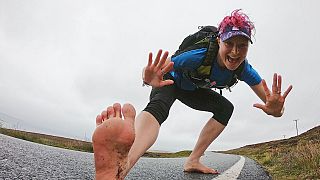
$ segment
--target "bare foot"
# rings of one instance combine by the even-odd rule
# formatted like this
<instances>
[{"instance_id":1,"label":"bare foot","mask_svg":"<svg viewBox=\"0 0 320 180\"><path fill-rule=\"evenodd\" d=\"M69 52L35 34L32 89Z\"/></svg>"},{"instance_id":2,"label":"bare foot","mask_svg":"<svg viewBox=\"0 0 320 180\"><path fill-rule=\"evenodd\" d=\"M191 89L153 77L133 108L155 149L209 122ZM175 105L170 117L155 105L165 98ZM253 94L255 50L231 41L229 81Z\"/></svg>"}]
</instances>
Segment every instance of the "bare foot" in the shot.
<instances>
[{"instance_id":1,"label":"bare foot","mask_svg":"<svg viewBox=\"0 0 320 180\"><path fill-rule=\"evenodd\" d=\"M130 104L125 104L121 110L121 104L115 103L114 105L109 107L99 115L97 116L96 121L97 126L93 134L92 138L94 153L96 176L96 180L107 179L124 179L124 178L128 172L127 165L128 157L128 153L134 141L135 136L134 129L134 122L136 113L134 107ZM124 121L122 118L122 113L124 117Z\"/></svg>"},{"instance_id":2,"label":"bare foot","mask_svg":"<svg viewBox=\"0 0 320 180\"><path fill-rule=\"evenodd\" d=\"M202 164L198 161L193 161L187 160L187 161L184 166L184 172L193 172L209 174L219 174L219 172L218 171L205 166L205 165Z\"/></svg>"}]
</instances>

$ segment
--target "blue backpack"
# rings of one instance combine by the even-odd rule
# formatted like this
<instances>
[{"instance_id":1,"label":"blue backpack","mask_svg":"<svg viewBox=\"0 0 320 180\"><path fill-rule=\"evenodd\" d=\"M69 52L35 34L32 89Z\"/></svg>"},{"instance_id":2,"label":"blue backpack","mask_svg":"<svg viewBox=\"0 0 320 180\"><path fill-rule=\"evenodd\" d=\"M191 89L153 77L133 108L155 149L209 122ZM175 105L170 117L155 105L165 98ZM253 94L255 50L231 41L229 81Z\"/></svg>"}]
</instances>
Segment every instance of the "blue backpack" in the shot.
<instances>
[{"instance_id":1,"label":"blue backpack","mask_svg":"<svg viewBox=\"0 0 320 180\"><path fill-rule=\"evenodd\" d=\"M217 40L218 34L218 29L213 26L199 26L199 31L186 37L180 45L178 50L174 53L173 57L177 56L187 51L199 49L203 48L207 48L206 54L199 66L195 67L191 69L190 68L186 68L182 70L183 76L187 78L193 82L198 88L216 88L220 89L221 94L221 89L225 88L229 89L237 83L240 78L244 68L245 61L241 63L241 64L237 69L233 71L233 75L231 79L225 87L215 87L211 85L210 77L212 69L213 62L216 57L218 53L219 47Z\"/></svg>"}]
</instances>

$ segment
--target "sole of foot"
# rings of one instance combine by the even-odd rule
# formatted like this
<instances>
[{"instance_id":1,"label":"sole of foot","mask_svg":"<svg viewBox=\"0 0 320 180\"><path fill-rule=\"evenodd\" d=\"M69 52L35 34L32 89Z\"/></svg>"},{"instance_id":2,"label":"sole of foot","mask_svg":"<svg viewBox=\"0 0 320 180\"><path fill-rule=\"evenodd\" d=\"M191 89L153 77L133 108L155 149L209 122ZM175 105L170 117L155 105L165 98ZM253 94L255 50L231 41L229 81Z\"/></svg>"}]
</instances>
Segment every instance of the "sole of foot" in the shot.
<instances>
[{"instance_id":1,"label":"sole of foot","mask_svg":"<svg viewBox=\"0 0 320 180\"><path fill-rule=\"evenodd\" d=\"M118 102L112 105L114 106L110 106L99 115L96 118L96 124L97 126L93 134L92 138L94 154L96 174L96 180L105 179L123 179L126 174L126 170L128 158L128 153L134 141L135 136L134 127L134 123L136 112L134 108L131 104L124 104L122 108Z\"/></svg>"}]
</instances>

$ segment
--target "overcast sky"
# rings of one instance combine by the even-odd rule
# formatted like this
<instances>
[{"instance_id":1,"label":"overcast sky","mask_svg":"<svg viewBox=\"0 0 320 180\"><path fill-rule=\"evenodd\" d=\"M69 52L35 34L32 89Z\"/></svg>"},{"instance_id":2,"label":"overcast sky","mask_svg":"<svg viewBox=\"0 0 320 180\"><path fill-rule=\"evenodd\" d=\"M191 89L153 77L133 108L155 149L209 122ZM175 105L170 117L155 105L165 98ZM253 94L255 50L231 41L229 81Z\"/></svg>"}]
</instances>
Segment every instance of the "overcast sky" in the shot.
<instances>
[{"instance_id":1,"label":"overcast sky","mask_svg":"<svg viewBox=\"0 0 320 180\"><path fill-rule=\"evenodd\" d=\"M234 113L226 129L209 148L209 150L225 150L250 144L280 139L295 136L296 132L294 119L298 119L299 134L320 124L319 107L320 86L319 71L320 14L318 9L320 2L316 0L305 1L301 0L237 1L193 1L189 0L177 1L164 0L160 1L138 1L120 0L116 1L46 0L42 1L0 0L0 114L3 126L74 138L90 140L95 127L95 116L105 108L115 102L123 103L131 102L139 113L148 102L150 87L141 87L141 70L147 64L148 52L155 52L161 48L172 53L176 50L184 37L196 31L199 25L218 25L223 17L240 8L247 13L256 26L255 42L249 47L248 60L270 86L273 73L277 72L283 76L283 90L292 84L293 89L287 98L285 113L281 118L274 118L251 106L260 100L243 81L233 88L231 93L224 91L223 95L233 102L235 108ZM178 101L172 106L168 120L162 125L158 139L152 149L156 150L175 151L192 149L202 128L210 117L210 113L193 110Z\"/></svg>"}]
</instances>

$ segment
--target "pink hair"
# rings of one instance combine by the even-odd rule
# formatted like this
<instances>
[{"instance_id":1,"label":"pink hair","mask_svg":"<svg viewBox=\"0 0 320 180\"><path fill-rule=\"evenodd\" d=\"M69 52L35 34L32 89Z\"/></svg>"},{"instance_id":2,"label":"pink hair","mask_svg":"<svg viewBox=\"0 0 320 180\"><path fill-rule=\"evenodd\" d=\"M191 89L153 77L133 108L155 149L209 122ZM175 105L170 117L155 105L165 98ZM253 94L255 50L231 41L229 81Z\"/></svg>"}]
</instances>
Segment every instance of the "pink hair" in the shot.
<instances>
[{"instance_id":1,"label":"pink hair","mask_svg":"<svg viewBox=\"0 0 320 180\"><path fill-rule=\"evenodd\" d=\"M240 13L241 9L235 9L231 14L231 16L226 16L219 25L219 32L220 34L224 32L226 27L229 26L233 26L239 28L246 28L251 35L251 31L255 29L253 22L250 21L249 17L245 14L241 12Z\"/></svg>"}]
</instances>

